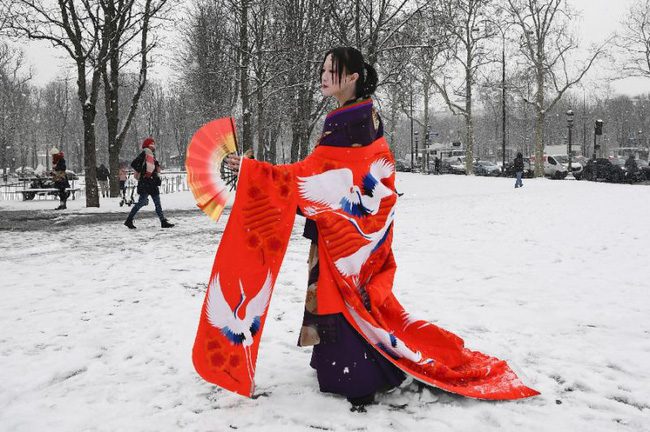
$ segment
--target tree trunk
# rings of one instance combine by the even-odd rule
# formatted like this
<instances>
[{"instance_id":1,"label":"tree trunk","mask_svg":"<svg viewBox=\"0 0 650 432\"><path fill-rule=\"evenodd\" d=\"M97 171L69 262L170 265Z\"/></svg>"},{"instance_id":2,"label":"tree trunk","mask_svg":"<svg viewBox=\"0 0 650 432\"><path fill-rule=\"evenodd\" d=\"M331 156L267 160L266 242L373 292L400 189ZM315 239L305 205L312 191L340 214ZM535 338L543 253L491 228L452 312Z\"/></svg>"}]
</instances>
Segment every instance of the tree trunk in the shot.
<instances>
[{"instance_id":1,"label":"tree trunk","mask_svg":"<svg viewBox=\"0 0 650 432\"><path fill-rule=\"evenodd\" d=\"M472 92L471 77L469 73L466 74L466 106L464 115L466 131L466 175L473 175L474 142L473 144L473 127L472 104Z\"/></svg>"},{"instance_id":2,"label":"tree trunk","mask_svg":"<svg viewBox=\"0 0 650 432\"><path fill-rule=\"evenodd\" d=\"M300 150L300 145L301 137L299 131L299 124L294 123L292 130L292 140L290 154L290 163L294 163L298 161Z\"/></svg>"},{"instance_id":3,"label":"tree trunk","mask_svg":"<svg viewBox=\"0 0 650 432\"><path fill-rule=\"evenodd\" d=\"M536 111L535 136L535 177L544 177L544 172L543 158L544 152L544 121L545 117L544 104L544 76L540 66L537 73Z\"/></svg>"},{"instance_id":4,"label":"tree trunk","mask_svg":"<svg viewBox=\"0 0 650 432\"><path fill-rule=\"evenodd\" d=\"M117 66L114 70L111 64L111 74L110 83L108 78L105 78L105 88L107 131L109 163L110 179L110 197L117 197L119 194L119 156L121 148L118 142L119 112L119 104L118 106L119 93L117 90L118 86L113 87L113 83L118 81L117 76L113 77L113 74L117 75ZM110 59L111 63L113 63L113 59Z\"/></svg>"},{"instance_id":5,"label":"tree trunk","mask_svg":"<svg viewBox=\"0 0 650 432\"><path fill-rule=\"evenodd\" d=\"M242 0L240 38L240 51L241 55L240 59L241 65L240 77L241 85L242 115L243 119L242 132L242 136L243 152L253 148L251 121L252 114L250 109L249 84L248 70L250 61L248 42L248 16L249 0Z\"/></svg>"},{"instance_id":6,"label":"tree trunk","mask_svg":"<svg viewBox=\"0 0 650 432\"><path fill-rule=\"evenodd\" d=\"M84 142L84 161L86 192L86 207L100 207L96 174L96 151L95 146L96 142L95 133L95 123L96 109L94 105L88 103L83 106Z\"/></svg>"},{"instance_id":7,"label":"tree trunk","mask_svg":"<svg viewBox=\"0 0 650 432\"><path fill-rule=\"evenodd\" d=\"M261 161L267 160L265 149L265 130L267 129L268 125L265 124L264 111L263 89L258 87L257 94L258 120L257 124L258 142L257 153L256 158Z\"/></svg>"},{"instance_id":8,"label":"tree trunk","mask_svg":"<svg viewBox=\"0 0 650 432\"><path fill-rule=\"evenodd\" d=\"M267 137L268 147L268 156L267 161L273 164L277 164L277 142L281 129L279 121L274 124L273 128L269 128L266 133Z\"/></svg>"},{"instance_id":9,"label":"tree trunk","mask_svg":"<svg viewBox=\"0 0 650 432\"><path fill-rule=\"evenodd\" d=\"M423 144L422 161L422 173L428 172L428 167L429 163L428 156L428 145L430 145L428 132L430 131L429 116L429 100L430 98L428 81L425 78L423 89L424 113L423 123L422 128L422 140Z\"/></svg>"}]
</instances>

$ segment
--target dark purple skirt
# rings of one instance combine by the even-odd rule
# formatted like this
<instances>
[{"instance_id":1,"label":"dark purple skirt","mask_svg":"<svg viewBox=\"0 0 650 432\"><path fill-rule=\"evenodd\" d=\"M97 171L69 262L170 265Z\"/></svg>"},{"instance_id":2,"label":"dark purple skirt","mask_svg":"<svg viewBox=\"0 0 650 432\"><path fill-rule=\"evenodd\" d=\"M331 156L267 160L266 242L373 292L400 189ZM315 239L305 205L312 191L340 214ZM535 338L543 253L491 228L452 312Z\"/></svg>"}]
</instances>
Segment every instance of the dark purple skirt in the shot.
<instances>
[{"instance_id":1,"label":"dark purple skirt","mask_svg":"<svg viewBox=\"0 0 650 432\"><path fill-rule=\"evenodd\" d=\"M404 373L379 353L350 325L342 314L337 314L326 316L335 323L336 336L333 343L324 341L314 346L310 366L316 369L320 390L324 392L339 394L349 398L355 398L368 395L377 391L387 390L397 386L405 379Z\"/></svg>"}]
</instances>

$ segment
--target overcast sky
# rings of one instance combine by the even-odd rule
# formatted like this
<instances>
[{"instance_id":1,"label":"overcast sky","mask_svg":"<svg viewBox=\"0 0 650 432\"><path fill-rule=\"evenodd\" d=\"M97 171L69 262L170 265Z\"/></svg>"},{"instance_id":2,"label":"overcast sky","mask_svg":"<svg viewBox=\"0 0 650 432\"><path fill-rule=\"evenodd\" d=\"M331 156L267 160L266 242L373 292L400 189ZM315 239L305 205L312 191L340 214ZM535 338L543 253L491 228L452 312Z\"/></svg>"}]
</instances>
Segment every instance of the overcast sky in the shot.
<instances>
[{"instance_id":1,"label":"overcast sky","mask_svg":"<svg viewBox=\"0 0 650 432\"><path fill-rule=\"evenodd\" d=\"M592 44L602 42L619 27L621 21L625 18L627 10L633 0L567 0L572 7L582 14L582 18L578 23L582 45L586 47ZM25 45L28 61L34 65L35 71L34 83L41 85L62 74L63 65L69 64L71 60L63 55L60 51L50 48L49 44L33 42ZM642 93L650 93L650 79L637 78L620 81L611 84L614 92L632 95ZM158 59L158 64L154 66L150 76L155 79L167 78L169 69L162 59ZM585 81L585 87L589 88L591 80L600 74L599 69L590 74L591 78Z\"/></svg>"}]
</instances>

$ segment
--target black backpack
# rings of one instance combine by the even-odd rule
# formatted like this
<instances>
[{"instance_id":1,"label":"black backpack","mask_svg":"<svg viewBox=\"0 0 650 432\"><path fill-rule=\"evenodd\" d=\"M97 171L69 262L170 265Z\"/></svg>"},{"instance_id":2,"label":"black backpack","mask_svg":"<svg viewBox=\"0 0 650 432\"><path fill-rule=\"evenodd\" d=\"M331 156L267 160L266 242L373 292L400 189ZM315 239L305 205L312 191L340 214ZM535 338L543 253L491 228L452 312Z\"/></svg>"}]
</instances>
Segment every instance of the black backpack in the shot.
<instances>
[{"instance_id":1,"label":"black backpack","mask_svg":"<svg viewBox=\"0 0 650 432\"><path fill-rule=\"evenodd\" d=\"M140 173L141 173L144 166L145 157L145 153L143 152L142 152L131 162L131 166L134 170L135 172Z\"/></svg>"}]
</instances>

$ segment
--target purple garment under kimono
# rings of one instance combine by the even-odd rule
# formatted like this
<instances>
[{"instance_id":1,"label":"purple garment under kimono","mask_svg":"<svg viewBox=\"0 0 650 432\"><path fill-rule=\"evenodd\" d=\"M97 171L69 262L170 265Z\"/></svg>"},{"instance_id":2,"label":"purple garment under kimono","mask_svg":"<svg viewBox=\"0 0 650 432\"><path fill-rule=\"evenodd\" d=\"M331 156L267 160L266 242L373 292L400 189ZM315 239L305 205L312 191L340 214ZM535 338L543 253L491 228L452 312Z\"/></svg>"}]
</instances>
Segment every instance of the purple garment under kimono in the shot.
<instances>
[{"instance_id":1,"label":"purple garment under kimono","mask_svg":"<svg viewBox=\"0 0 650 432\"><path fill-rule=\"evenodd\" d=\"M405 378L402 372L373 348L347 321L342 314L317 315L309 312L307 304L303 321L303 328L310 327L317 330L318 342L314 345L310 365L316 370L321 392L338 393L350 399L368 395L380 390L392 388L399 385ZM366 146L383 136L383 124L371 105L364 105L359 108L326 118L322 136L318 145L341 147ZM319 268L317 253L310 263L309 286L317 287ZM317 244L318 234L315 222L307 218L303 235ZM346 105L359 101L351 100Z\"/></svg>"}]
</instances>

